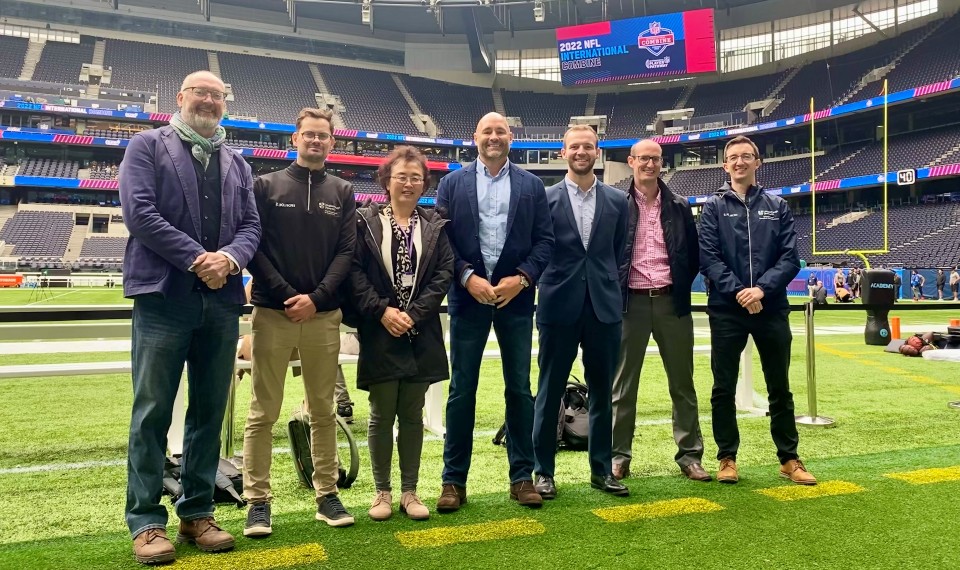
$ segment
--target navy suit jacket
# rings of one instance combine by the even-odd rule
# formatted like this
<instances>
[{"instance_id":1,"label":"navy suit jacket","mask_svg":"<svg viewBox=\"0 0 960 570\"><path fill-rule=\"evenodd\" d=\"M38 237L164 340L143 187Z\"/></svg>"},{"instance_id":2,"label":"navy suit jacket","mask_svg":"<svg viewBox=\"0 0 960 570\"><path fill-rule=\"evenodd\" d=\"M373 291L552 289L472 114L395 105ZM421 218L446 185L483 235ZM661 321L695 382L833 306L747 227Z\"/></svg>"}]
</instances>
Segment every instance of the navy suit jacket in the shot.
<instances>
[{"instance_id":1,"label":"navy suit jacket","mask_svg":"<svg viewBox=\"0 0 960 570\"><path fill-rule=\"evenodd\" d=\"M511 188L505 242L492 276L488 276L481 254L479 236L480 224L476 182L478 163L474 162L443 177L438 187L437 212L450 221L445 226L455 259L454 278L447 298L449 315L454 316L468 314L488 307L477 302L460 283L466 269L472 269L477 276L486 278L495 286L502 278L523 273L531 283L530 287L520 293L502 310L522 314L533 314L535 285L549 262L554 245L554 236L543 183L538 177L511 164L509 173Z\"/></svg>"},{"instance_id":2,"label":"navy suit jacket","mask_svg":"<svg viewBox=\"0 0 960 570\"><path fill-rule=\"evenodd\" d=\"M553 258L540 279L537 306L537 323L548 325L571 325L580 318L588 291L598 321L608 324L620 323L622 319L622 294L619 282L619 263L625 251L629 214L626 193L598 181L596 189L596 205L588 250L584 248L565 183L562 181L546 190L556 241Z\"/></svg>"},{"instance_id":3,"label":"navy suit jacket","mask_svg":"<svg viewBox=\"0 0 960 570\"><path fill-rule=\"evenodd\" d=\"M119 188L124 222L130 233L123 262L123 284L125 297L159 292L165 297L184 297L198 283L195 274L187 270L205 250L200 244L200 208L198 182L192 156L172 127L165 126L136 135L130 140L120 167ZM237 152L224 145L219 150L221 178L222 210L218 249L230 253L242 268L248 264L258 247L261 231L258 213L252 190L253 184L251 168ZM239 305L247 302L242 283L242 275L230 275L220 292Z\"/></svg>"}]
</instances>

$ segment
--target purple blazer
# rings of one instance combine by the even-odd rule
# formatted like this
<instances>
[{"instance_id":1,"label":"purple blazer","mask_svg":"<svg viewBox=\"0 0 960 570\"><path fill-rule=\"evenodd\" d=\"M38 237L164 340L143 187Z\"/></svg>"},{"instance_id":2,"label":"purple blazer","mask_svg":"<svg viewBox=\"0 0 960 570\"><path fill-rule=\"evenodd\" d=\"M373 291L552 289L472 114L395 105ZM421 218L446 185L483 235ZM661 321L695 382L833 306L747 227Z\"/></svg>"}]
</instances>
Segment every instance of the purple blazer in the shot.
<instances>
[{"instance_id":1,"label":"purple blazer","mask_svg":"<svg viewBox=\"0 0 960 570\"><path fill-rule=\"evenodd\" d=\"M120 167L119 188L124 222L130 233L123 262L123 281L125 298L154 292L173 298L186 296L196 284L196 276L188 270L196 258L206 250L199 244L200 228L200 210L197 178L191 155L171 126L165 126L136 135L128 144ZM261 231L258 213L252 190L253 184L251 169L238 153L224 145L219 150L221 175L222 203L219 249L229 252L243 268L249 263L258 247ZM246 302L241 275L231 275L220 292L239 305Z\"/></svg>"}]
</instances>

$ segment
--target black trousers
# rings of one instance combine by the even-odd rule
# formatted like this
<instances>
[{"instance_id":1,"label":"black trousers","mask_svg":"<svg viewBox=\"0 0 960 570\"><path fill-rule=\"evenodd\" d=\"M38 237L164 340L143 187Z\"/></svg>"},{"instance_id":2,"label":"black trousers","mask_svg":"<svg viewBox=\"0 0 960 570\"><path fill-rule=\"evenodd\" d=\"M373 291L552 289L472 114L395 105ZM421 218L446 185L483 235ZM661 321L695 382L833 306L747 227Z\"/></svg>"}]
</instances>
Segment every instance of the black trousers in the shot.
<instances>
[{"instance_id":1,"label":"black trousers","mask_svg":"<svg viewBox=\"0 0 960 570\"><path fill-rule=\"evenodd\" d=\"M612 386L619 354L622 329L620 323L603 323L598 320L588 294L577 322L567 325L551 325L539 324L539 384L534 410L533 442L535 455L534 471L539 475L555 476L555 457L557 450L557 427L559 410L573 364L577 356L578 347L582 347L585 382L589 390L588 403L589 430L588 435L588 455L591 474L603 476L612 473Z\"/></svg>"},{"instance_id":2,"label":"black trousers","mask_svg":"<svg viewBox=\"0 0 960 570\"><path fill-rule=\"evenodd\" d=\"M711 330L711 365L714 378L711 401L714 437L718 447L717 460L729 457L736 459L740 439L736 416L735 397L741 354L745 347L748 335L752 336L760 358L768 395L771 434L781 464L798 457L797 450L799 437L796 427L793 396L789 386L789 371L792 338L787 311L764 310L752 316L743 311L708 311Z\"/></svg>"}]
</instances>

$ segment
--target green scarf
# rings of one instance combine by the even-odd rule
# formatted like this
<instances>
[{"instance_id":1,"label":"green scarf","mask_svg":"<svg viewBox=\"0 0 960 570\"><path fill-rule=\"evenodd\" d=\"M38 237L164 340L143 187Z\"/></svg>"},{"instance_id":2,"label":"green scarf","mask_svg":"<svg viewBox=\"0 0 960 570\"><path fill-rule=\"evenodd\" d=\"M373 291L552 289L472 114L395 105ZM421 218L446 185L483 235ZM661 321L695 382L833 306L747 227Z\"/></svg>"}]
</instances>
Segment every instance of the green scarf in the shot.
<instances>
[{"instance_id":1,"label":"green scarf","mask_svg":"<svg viewBox=\"0 0 960 570\"><path fill-rule=\"evenodd\" d=\"M223 143L226 135L225 130L222 126L218 125L213 137L209 139L200 135L184 121L180 112L176 112L171 118L169 122L170 126L174 128L180 138L184 141L192 144L192 154L201 164L206 171L210 157Z\"/></svg>"}]
</instances>

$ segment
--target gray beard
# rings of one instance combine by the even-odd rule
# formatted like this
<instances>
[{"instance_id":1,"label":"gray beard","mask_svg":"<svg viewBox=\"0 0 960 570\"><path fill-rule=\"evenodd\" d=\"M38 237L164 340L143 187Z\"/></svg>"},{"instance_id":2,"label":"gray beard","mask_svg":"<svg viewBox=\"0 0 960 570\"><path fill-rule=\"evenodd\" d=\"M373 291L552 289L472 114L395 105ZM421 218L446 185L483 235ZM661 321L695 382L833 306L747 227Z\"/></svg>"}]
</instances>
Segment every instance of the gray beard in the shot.
<instances>
[{"instance_id":1,"label":"gray beard","mask_svg":"<svg viewBox=\"0 0 960 570\"><path fill-rule=\"evenodd\" d=\"M181 111L181 114L185 122L192 128L197 131L207 131L216 129L220 122L220 118L203 115L200 115L191 111Z\"/></svg>"}]
</instances>

